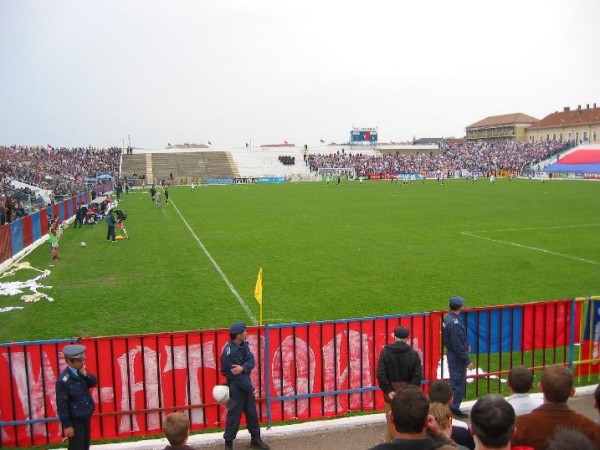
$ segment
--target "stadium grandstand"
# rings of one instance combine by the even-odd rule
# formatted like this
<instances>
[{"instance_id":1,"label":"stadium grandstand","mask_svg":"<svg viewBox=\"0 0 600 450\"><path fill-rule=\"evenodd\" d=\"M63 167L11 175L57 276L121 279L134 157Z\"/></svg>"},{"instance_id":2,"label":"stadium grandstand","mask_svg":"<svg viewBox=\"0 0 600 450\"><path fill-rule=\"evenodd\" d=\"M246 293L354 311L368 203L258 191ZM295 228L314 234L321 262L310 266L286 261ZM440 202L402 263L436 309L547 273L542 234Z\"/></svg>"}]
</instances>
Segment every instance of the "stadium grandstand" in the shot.
<instances>
[{"instance_id":1,"label":"stadium grandstand","mask_svg":"<svg viewBox=\"0 0 600 450\"><path fill-rule=\"evenodd\" d=\"M152 150L135 149L125 154L119 149L30 147L20 146L0 147L0 190L0 217L6 237L16 238L22 230L17 222L33 221L27 216L51 203L65 220L70 220L81 195L102 180L132 185L208 183L241 180L246 182L318 180L322 169L350 169L358 176L372 178L379 174L420 174L424 177L435 177L441 172L456 179L475 173L486 175L522 175L549 165L548 172L591 170L600 172L600 146L576 146L574 141L534 140L442 140L434 143L398 144L371 146L326 145L312 148L292 146L226 150L187 148ZM533 367L533 353L558 348L565 364L575 345L582 345L581 366L595 360L594 347L584 324L558 320L567 316L590 322L584 313L584 302L568 300L508 306L491 314L488 307L470 310L468 322L481 336L477 343L477 354L486 355L496 352L531 351ZM282 391L277 394L261 391L261 397L272 395L262 407L261 420L266 423L340 416L351 411L380 411L384 401L373 393L378 389L367 376L374 367L366 368L339 384L332 370L323 370L322 392ZM216 381L205 374L213 374L213 367L197 367L202 373L202 385L188 372L180 385L193 386L194 400L177 398L175 383L171 392L161 384L161 394L176 406L161 409L145 408L143 412L149 420L136 428L125 425L114 426L117 420L133 416L126 407L98 398L104 409L94 419L94 439L115 439L161 434L159 411L182 406L192 410L192 426L196 431L223 426L222 413L209 397L202 397ZM428 379L443 379L447 371L440 353L441 341L432 340L425 332L440 324L440 312L432 312L414 316L373 317L343 322L347 329L347 364L354 367L357 361L368 361L380 348L366 345L401 322L410 327L425 350ZM62 436L51 406L38 391L21 388L4 397L5 411L19 411L8 419L3 417L4 434L0 446L58 444ZM122 386L141 386L133 372L123 371L119 380L105 376L127 355L136 355L136 340L122 344L118 337L86 338L91 354L90 360L109 382L105 392L123 392L121 402L129 402L129 393ZM222 347L225 334L208 330L188 334L161 334L161 338L146 344L147 355L162 355L165 345L174 352L184 352L189 347L215 350ZM318 355L322 367L335 367L336 351L327 351L329 343L321 348L285 340L280 331L285 326L277 324L271 328L256 328L257 332L270 336L268 345L282 345L281 359L310 354ZM59 367L58 354L65 341L34 343L7 343L3 354L5 375L24 382L17 374L25 361L13 347L28 352L42 351L52 359L46 366ZM297 336L312 336L316 333L334 336L341 321L285 325ZM277 356L268 361L272 376L293 386L304 373L292 378ZM143 373L155 373L159 363L146 356L139 370ZM548 318L554 328L533 327L535 315ZM20 405L47 405L38 418ZM498 329L503 336L523 336L515 343L494 340ZM158 406L154 386L149 384L146 389L150 405ZM382 426L381 421L370 421L375 424L366 437L368 443ZM370 338L359 341L358 330L373 330ZM29 232L27 244L14 247L19 252L37 235ZM585 412L589 415L591 393L587 391ZM589 297L586 311L593 311L595 303ZM183 337L186 343L174 347L174 342ZM338 406L333 398L348 398ZM491 376L503 375L486 373L489 390ZM265 379L268 373L261 367L260 378ZM325 398L321 405L310 397ZM302 384L313 389L321 383ZM208 354L207 359L215 361L218 355ZM108 347L117 349L106 358ZM27 434L23 430L30 425L34 431ZM220 443L220 435L209 439ZM532 338L525 330L535 330ZM579 376L589 375L580 369ZM35 365L42 358L35 356Z\"/></svg>"},{"instance_id":2,"label":"stadium grandstand","mask_svg":"<svg viewBox=\"0 0 600 450\"><path fill-rule=\"evenodd\" d=\"M93 148L57 148L37 146L18 146L0 147L0 169L2 193L5 197L1 223L9 222L54 201L82 191L100 176L108 176L125 180L131 185L152 184L167 179L173 184L208 183L217 180L256 179L263 177L276 177L282 181L318 179L319 169L350 168L357 176L366 177L383 172L393 174L420 174L425 178L433 178L442 171L449 177L463 177L471 173L503 175L522 174L546 159L560 155L574 146L575 142L539 141L468 141L456 140L415 146L382 144L376 148L355 146L331 145L313 148L290 146L272 148L216 150L205 149L147 150L136 149L132 154L123 154L120 148L99 149Z\"/></svg>"}]
</instances>

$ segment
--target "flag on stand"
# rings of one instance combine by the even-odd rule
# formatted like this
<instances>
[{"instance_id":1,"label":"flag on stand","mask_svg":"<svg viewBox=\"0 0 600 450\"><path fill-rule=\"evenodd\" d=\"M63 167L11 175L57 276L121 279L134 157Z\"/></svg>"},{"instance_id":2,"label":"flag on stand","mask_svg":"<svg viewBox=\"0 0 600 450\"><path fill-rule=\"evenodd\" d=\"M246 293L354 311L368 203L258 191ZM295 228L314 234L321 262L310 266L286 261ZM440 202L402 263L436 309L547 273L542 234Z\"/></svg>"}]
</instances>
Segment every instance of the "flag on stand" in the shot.
<instances>
[{"instance_id":1,"label":"flag on stand","mask_svg":"<svg viewBox=\"0 0 600 450\"><path fill-rule=\"evenodd\" d=\"M260 304L259 313L259 325L262 325L263 309L263 277L262 266L259 270L257 279L255 287L254 294L256 301Z\"/></svg>"},{"instance_id":2,"label":"flag on stand","mask_svg":"<svg viewBox=\"0 0 600 450\"><path fill-rule=\"evenodd\" d=\"M255 298L260 305L262 305L263 296L262 295L263 286L262 285L262 279L263 275L262 272L262 268L259 269L259 270L257 279L255 287L254 294Z\"/></svg>"}]
</instances>

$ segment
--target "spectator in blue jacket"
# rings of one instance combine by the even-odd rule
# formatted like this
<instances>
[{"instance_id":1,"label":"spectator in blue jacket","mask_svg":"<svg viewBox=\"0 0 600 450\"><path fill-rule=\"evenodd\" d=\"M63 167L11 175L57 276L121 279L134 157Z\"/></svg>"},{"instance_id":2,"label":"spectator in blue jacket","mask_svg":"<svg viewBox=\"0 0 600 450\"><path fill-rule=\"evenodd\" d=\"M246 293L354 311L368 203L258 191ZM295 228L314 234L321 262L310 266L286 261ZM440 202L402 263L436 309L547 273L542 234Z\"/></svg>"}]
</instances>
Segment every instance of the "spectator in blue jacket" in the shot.
<instances>
[{"instance_id":1,"label":"spectator in blue jacket","mask_svg":"<svg viewBox=\"0 0 600 450\"><path fill-rule=\"evenodd\" d=\"M108 227L107 234L107 240L115 242L116 241L116 237L115 228L116 223L112 210L111 211L110 209L106 215L106 222Z\"/></svg>"}]
</instances>

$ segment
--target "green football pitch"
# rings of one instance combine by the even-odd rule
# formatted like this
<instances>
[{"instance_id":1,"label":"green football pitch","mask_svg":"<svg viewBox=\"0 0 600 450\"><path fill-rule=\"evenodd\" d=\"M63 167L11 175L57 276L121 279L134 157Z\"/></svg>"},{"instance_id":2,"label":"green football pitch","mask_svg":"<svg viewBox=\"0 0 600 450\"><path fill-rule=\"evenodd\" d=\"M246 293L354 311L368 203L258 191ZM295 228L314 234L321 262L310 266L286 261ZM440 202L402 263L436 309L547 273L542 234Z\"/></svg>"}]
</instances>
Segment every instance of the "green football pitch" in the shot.
<instances>
[{"instance_id":1,"label":"green football pitch","mask_svg":"<svg viewBox=\"0 0 600 450\"><path fill-rule=\"evenodd\" d=\"M0 342L90 336L101 336L226 327L237 319L252 324L260 314L253 293L259 267L264 270L264 324L287 323L442 310L452 295L462 295L470 306L494 305L600 294L600 182L555 181L548 183L500 180L491 186L486 179L473 183L452 179L442 186L430 180L405 186L384 181L343 182L341 187L319 183L261 184L170 188L171 204L156 208L147 191L134 191L124 197L119 205L128 215L126 224L130 239L113 243L106 241L106 223L80 229L67 228L61 241L60 260L52 265L49 244L42 245L24 259L35 269L52 271L41 283L54 301L23 302L20 295L0 297L0 308L23 307L0 314ZM0 278L0 283L31 279L40 272L26 268Z\"/></svg>"}]
</instances>

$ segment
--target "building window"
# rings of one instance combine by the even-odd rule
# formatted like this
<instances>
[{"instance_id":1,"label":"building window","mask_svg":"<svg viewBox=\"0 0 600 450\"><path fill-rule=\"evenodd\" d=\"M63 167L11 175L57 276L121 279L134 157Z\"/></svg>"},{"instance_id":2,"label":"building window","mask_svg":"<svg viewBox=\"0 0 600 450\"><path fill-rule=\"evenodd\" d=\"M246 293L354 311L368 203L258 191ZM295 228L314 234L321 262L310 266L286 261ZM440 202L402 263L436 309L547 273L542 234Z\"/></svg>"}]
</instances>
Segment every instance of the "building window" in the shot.
<instances>
[{"instance_id":1,"label":"building window","mask_svg":"<svg viewBox=\"0 0 600 450\"><path fill-rule=\"evenodd\" d=\"M556 141L556 135L554 132L553 137L553 141Z\"/></svg>"},{"instance_id":2,"label":"building window","mask_svg":"<svg viewBox=\"0 0 600 450\"><path fill-rule=\"evenodd\" d=\"M561 133L559 138L561 143L562 141L563 143L563 134Z\"/></svg>"}]
</instances>

